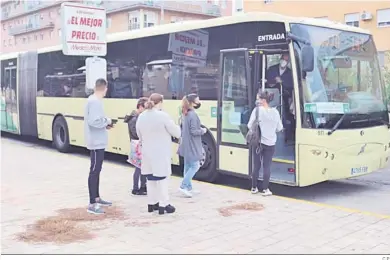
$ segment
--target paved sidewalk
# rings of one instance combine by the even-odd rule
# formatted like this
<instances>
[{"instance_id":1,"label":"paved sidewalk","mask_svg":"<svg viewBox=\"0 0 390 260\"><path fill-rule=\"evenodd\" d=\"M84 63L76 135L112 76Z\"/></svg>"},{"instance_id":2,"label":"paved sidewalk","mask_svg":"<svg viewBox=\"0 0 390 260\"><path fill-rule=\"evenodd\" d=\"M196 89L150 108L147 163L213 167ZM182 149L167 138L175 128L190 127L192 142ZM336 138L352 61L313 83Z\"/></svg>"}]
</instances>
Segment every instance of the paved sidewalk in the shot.
<instances>
[{"instance_id":1,"label":"paved sidewalk","mask_svg":"<svg viewBox=\"0 0 390 260\"><path fill-rule=\"evenodd\" d=\"M147 213L147 198L129 196L132 168L112 163L106 162L101 177L101 193L104 199L111 199L120 207L124 208L127 218L105 222L87 222L81 225L90 229L95 234L95 238L81 242L66 244L43 243L33 244L18 241L15 234L25 231L27 226L42 218L56 215L58 209L84 207L88 202L86 182L89 165L88 158L79 156L59 153L52 150L7 139L2 139L1 157L1 203L2 253L17 254L30 253L63 254L94 253L129 254L144 253L179 254L213 253L228 254L279 254L310 253L383 254L390 253L390 217L370 215L277 197L264 197L251 194L247 191L196 182L196 186L202 193L191 199L182 198L177 190L181 178L173 177L170 184L172 204L176 206L177 213L163 216ZM243 203L257 203L265 208L253 211L247 210L230 211L226 209Z\"/></svg>"}]
</instances>

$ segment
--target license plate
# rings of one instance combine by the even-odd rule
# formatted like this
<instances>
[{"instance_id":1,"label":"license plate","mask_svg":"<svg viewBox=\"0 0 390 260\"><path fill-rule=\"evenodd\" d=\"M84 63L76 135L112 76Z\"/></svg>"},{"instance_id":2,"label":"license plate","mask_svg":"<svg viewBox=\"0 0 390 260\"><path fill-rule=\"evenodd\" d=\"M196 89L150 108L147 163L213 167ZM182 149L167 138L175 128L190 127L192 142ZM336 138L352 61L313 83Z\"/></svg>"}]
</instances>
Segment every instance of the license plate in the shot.
<instances>
[{"instance_id":1,"label":"license plate","mask_svg":"<svg viewBox=\"0 0 390 260\"><path fill-rule=\"evenodd\" d=\"M366 166L360 166L362 167L351 168L351 175L361 174L364 173L368 172L368 167Z\"/></svg>"}]
</instances>

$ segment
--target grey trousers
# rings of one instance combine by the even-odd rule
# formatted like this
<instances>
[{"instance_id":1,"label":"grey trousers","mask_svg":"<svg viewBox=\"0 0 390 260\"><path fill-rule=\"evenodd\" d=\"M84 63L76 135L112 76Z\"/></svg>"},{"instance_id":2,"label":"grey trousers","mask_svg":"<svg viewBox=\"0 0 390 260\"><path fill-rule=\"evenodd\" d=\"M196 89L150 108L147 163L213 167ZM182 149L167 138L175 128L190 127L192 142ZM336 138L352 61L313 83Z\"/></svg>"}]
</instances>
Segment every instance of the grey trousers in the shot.
<instances>
[{"instance_id":1,"label":"grey trousers","mask_svg":"<svg viewBox=\"0 0 390 260\"><path fill-rule=\"evenodd\" d=\"M253 169L252 176L252 188L254 188L258 187L258 180L260 172L261 166L263 163L263 184L262 189L264 190L268 189L271 174L271 170L272 158L274 154L275 150L275 144L274 146L270 146L262 144L261 145L262 149L259 151L255 149L252 150L252 159L254 167Z\"/></svg>"}]
</instances>

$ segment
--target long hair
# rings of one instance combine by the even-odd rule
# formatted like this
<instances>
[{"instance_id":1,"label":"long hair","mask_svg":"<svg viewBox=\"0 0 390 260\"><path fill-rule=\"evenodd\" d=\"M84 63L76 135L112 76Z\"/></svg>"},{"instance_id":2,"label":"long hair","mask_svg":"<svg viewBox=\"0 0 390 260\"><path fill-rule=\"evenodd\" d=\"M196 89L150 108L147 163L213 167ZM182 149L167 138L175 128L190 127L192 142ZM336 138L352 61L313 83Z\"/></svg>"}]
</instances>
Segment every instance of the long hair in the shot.
<instances>
[{"instance_id":1,"label":"long hair","mask_svg":"<svg viewBox=\"0 0 390 260\"><path fill-rule=\"evenodd\" d=\"M147 102L146 102L144 106L146 110L147 109L150 110L154 108L155 106L156 105L163 101L163 97L162 95L157 93L153 93L149 98Z\"/></svg>"},{"instance_id":2,"label":"long hair","mask_svg":"<svg viewBox=\"0 0 390 260\"><path fill-rule=\"evenodd\" d=\"M196 99L197 97L198 99L198 95L193 93L183 97L182 102L182 114L186 116L194 103Z\"/></svg>"}]
</instances>

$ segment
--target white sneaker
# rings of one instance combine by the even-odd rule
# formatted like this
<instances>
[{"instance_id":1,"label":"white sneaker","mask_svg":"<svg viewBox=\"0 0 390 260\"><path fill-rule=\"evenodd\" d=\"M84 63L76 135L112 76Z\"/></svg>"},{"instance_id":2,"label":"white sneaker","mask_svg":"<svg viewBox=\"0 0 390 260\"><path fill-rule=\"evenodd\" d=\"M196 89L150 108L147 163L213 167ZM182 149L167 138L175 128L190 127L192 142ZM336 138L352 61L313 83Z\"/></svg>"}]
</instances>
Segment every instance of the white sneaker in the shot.
<instances>
[{"instance_id":1,"label":"white sneaker","mask_svg":"<svg viewBox=\"0 0 390 260\"><path fill-rule=\"evenodd\" d=\"M190 191L193 195L197 195L201 193L199 190L193 189Z\"/></svg>"},{"instance_id":2,"label":"white sneaker","mask_svg":"<svg viewBox=\"0 0 390 260\"><path fill-rule=\"evenodd\" d=\"M187 189L179 188L180 193L181 192L187 197L191 198L192 196L192 195L191 191L185 190Z\"/></svg>"},{"instance_id":3,"label":"white sneaker","mask_svg":"<svg viewBox=\"0 0 390 260\"><path fill-rule=\"evenodd\" d=\"M262 192L263 197L264 196L272 196L272 192L268 189L264 190Z\"/></svg>"},{"instance_id":4,"label":"white sneaker","mask_svg":"<svg viewBox=\"0 0 390 260\"><path fill-rule=\"evenodd\" d=\"M257 194L259 192L258 189L259 188L252 188L251 191L252 194Z\"/></svg>"}]
</instances>

